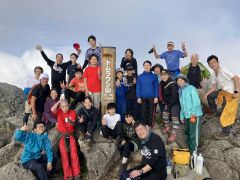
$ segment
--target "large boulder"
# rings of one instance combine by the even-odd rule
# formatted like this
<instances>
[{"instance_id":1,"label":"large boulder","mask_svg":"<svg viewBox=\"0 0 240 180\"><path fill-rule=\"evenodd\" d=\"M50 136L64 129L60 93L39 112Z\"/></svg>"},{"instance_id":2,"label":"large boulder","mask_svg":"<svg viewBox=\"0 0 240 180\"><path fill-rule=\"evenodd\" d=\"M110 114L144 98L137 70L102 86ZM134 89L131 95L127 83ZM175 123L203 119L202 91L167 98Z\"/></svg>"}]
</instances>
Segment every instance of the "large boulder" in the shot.
<instances>
[{"instance_id":1,"label":"large boulder","mask_svg":"<svg viewBox=\"0 0 240 180\"><path fill-rule=\"evenodd\" d=\"M227 163L229 166L230 167L235 170L239 172L237 173L240 173L240 148L235 147L235 148L230 149L224 152L225 159Z\"/></svg>"},{"instance_id":2,"label":"large boulder","mask_svg":"<svg viewBox=\"0 0 240 180\"><path fill-rule=\"evenodd\" d=\"M19 88L15 86L10 85L6 83L0 83L0 119L4 119L8 117L13 117L20 116L24 111L24 104L23 91Z\"/></svg>"},{"instance_id":3,"label":"large boulder","mask_svg":"<svg viewBox=\"0 0 240 180\"><path fill-rule=\"evenodd\" d=\"M36 180L36 178L30 170L27 170L22 167L22 166L17 163L13 162L12 162L0 168L0 179L3 180Z\"/></svg>"},{"instance_id":4,"label":"large boulder","mask_svg":"<svg viewBox=\"0 0 240 180\"><path fill-rule=\"evenodd\" d=\"M112 166L114 166L117 161L119 160L120 156L117 147L114 143L110 143L106 142L106 140L99 135L99 131L98 130L95 134L95 142L91 148L92 149L86 148L86 147L83 141L79 141L80 147L83 154L86 162L87 174L84 179L91 180L99 180L106 179L108 175L108 173Z\"/></svg>"},{"instance_id":5,"label":"large boulder","mask_svg":"<svg viewBox=\"0 0 240 180\"><path fill-rule=\"evenodd\" d=\"M1 134L0 139L0 148L4 147L6 145L11 142L11 139L14 133L15 127L15 126L7 121L3 120L1 120L0 123L0 130Z\"/></svg>"},{"instance_id":6,"label":"large boulder","mask_svg":"<svg viewBox=\"0 0 240 180\"><path fill-rule=\"evenodd\" d=\"M7 145L0 149L0 159L1 159L0 163L0 167L1 167L9 163L9 162L16 161L18 160L19 152L22 149L20 144L14 141L11 142L11 143Z\"/></svg>"}]
</instances>

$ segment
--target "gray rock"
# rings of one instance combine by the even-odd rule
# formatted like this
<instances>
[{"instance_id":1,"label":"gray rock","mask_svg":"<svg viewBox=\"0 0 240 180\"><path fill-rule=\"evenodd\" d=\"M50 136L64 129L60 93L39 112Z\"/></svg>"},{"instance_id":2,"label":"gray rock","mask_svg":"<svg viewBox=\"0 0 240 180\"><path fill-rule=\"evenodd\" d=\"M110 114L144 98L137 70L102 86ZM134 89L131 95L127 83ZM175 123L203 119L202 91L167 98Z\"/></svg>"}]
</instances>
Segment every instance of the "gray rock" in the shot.
<instances>
[{"instance_id":1,"label":"gray rock","mask_svg":"<svg viewBox=\"0 0 240 180\"><path fill-rule=\"evenodd\" d=\"M216 117L209 120L206 120L206 123L201 126L201 134L203 138L208 138L213 139L214 135L220 132L221 132L221 126L220 126L218 117Z\"/></svg>"},{"instance_id":2,"label":"gray rock","mask_svg":"<svg viewBox=\"0 0 240 180\"><path fill-rule=\"evenodd\" d=\"M22 167L22 166L17 163L13 162L12 162L0 168L0 179L3 180L36 180L36 178L30 170L27 170Z\"/></svg>"},{"instance_id":3,"label":"gray rock","mask_svg":"<svg viewBox=\"0 0 240 180\"><path fill-rule=\"evenodd\" d=\"M240 148L235 147L235 148L230 149L224 152L225 159L228 165L228 166L237 171L238 171L239 174L240 172Z\"/></svg>"},{"instance_id":4,"label":"gray rock","mask_svg":"<svg viewBox=\"0 0 240 180\"><path fill-rule=\"evenodd\" d=\"M15 126L7 121L3 120L0 120L0 130L1 134L0 139L0 148L2 148L3 147L9 143L10 143L12 137L14 133L15 127Z\"/></svg>"},{"instance_id":5,"label":"gray rock","mask_svg":"<svg viewBox=\"0 0 240 180\"><path fill-rule=\"evenodd\" d=\"M237 171L233 170L232 169L233 175L233 180L239 180L240 179L239 174Z\"/></svg>"},{"instance_id":6,"label":"gray rock","mask_svg":"<svg viewBox=\"0 0 240 180\"><path fill-rule=\"evenodd\" d=\"M81 141L79 141L82 153L83 153L86 160L86 164L88 172L87 175L86 179L91 180L97 180L104 179L104 178L107 174L110 167L114 165L114 163L118 161L120 157L118 150L115 144L111 143L104 142L100 143L94 143L91 149L90 150L84 147L83 142Z\"/></svg>"},{"instance_id":7,"label":"gray rock","mask_svg":"<svg viewBox=\"0 0 240 180\"><path fill-rule=\"evenodd\" d=\"M15 157L18 156L18 153L21 148L21 145L19 143L12 141L11 143L7 145L0 149L0 159L1 159L0 163L0 167L1 167L17 159L19 157Z\"/></svg>"},{"instance_id":8,"label":"gray rock","mask_svg":"<svg viewBox=\"0 0 240 180\"><path fill-rule=\"evenodd\" d=\"M226 150L235 147L233 145L226 140L220 140L216 141L211 141L209 145L208 146L209 149L213 148L217 148L222 150Z\"/></svg>"},{"instance_id":9,"label":"gray rock","mask_svg":"<svg viewBox=\"0 0 240 180\"><path fill-rule=\"evenodd\" d=\"M216 148L212 148L208 149L208 147L203 153L204 158L207 158L217 160L224 161L224 155L222 151L220 149Z\"/></svg>"},{"instance_id":10,"label":"gray rock","mask_svg":"<svg viewBox=\"0 0 240 180\"><path fill-rule=\"evenodd\" d=\"M213 180L223 180L223 176L224 178L224 180L233 180L233 173L231 169L229 168L228 164L222 161L216 160L205 158L204 161L207 169L210 175Z\"/></svg>"},{"instance_id":11,"label":"gray rock","mask_svg":"<svg viewBox=\"0 0 240 180\"><path fill-rule=\"evenodd\" d=\"M4 119L7 117L19 116L19 115L23 114L24 110L24 104L23 91L15 86L10 85L6 83L0 83L0 95L1 99L0 108L0 119Z\"/></svg>"}]
</instances>

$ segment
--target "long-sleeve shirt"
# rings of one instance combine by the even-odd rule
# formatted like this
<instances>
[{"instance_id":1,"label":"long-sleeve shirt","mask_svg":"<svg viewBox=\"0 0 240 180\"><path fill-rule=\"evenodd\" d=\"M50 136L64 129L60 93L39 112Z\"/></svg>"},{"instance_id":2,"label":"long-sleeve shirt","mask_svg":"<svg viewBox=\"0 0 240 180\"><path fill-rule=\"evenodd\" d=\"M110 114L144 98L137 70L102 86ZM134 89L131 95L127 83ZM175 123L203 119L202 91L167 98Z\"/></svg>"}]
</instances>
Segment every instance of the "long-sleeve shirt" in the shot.
<instances>
[{"instance_id":1,"label":"long-sleeve shirt","mask_svg":"<svg viewBox=\"0 0 240 180\"><path fill-rule=\"evenodd\" d=\"M142 72L144 73L140 74L137 80L136 87L136 92L137 98L157 98L158 96L158 80L156 75L151 72Z\"/></svg>"},{"instance_id":2,"label":"long-sleeve shirt","mask_svg":"<svg viewBox=\"0 0 240 180\"><path fill-rule=\"evenodd\" d=\"M66 71L67 67L73 62L69 61L61 64L58 64L55 62L49 59L45 53L43 52L45 51L41 51L41 54L44 59L50 67L51 69L51 76L52 88L54 88L59 89L60 87L60 82L66 82Z\"/></svg>"},{"instance_id":3,"label":"long-sleeve shirt","mask_svg":"<svg viewBox=\"0 0 240 180\"><path fill-rule=\"evenodd\" d=\"M24 148L21 157L21 163L24 163L30 160L34 159L38 159L41 157L41 153L44 151L45 151L47 156L48 162L52 162L53 158L52 146L47 134L46 133L42 134L38 134L33 132L28 132L20 130L17 130L14 137L16 141L17 141L24 144Z\"/></svg>"}]
</instances>

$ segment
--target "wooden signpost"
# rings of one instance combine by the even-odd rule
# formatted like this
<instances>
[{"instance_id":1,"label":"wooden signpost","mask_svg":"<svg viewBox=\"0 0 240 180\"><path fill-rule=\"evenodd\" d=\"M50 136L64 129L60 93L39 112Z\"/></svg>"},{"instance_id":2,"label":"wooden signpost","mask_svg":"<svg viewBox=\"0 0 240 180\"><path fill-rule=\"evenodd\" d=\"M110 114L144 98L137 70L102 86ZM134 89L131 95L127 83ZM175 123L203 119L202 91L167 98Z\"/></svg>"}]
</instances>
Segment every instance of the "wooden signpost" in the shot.
<instances>
[{"instance_id":1,"label":"wooden signpost","mask_svg":"<svg viewBox=\"0 0 240 180\"><path fill-rule=\"evenodd\" d=\"M111 102L115 102L116 99L115 94L116 87L115 84L115 76L116 58L116 48L114 47L101 47L102 51L102 57L101 76L101 110L102 116L106 113L107 105L107 104Z\"/></svg>"}]
</instances>

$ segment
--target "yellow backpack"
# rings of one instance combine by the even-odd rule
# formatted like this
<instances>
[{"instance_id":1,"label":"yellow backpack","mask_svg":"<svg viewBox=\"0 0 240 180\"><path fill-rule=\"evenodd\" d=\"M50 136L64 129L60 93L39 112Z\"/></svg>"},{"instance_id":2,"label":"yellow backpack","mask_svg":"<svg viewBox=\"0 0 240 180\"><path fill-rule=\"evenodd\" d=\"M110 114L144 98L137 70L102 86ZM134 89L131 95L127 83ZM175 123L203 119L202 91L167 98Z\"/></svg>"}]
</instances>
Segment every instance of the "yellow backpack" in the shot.
<instances>
[{"instance_id":1,"label":"yellow backpack","mask_svg":"<svg viewBox=\"0 0 240 180\"><path fill-rule=\"evenodd\" d=\"M185 149L173 148L173 153L172 160L173 158L173 163L181 165L188 165L190 162L190 153L189 149Z\"/></svg>"}]
</instances>

